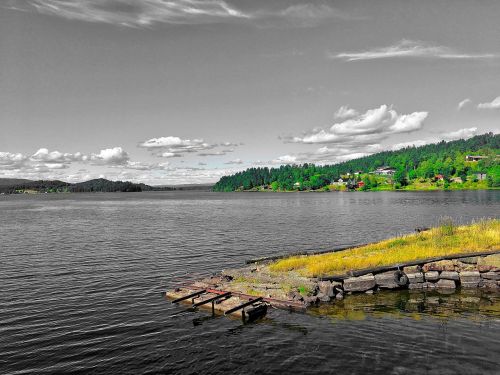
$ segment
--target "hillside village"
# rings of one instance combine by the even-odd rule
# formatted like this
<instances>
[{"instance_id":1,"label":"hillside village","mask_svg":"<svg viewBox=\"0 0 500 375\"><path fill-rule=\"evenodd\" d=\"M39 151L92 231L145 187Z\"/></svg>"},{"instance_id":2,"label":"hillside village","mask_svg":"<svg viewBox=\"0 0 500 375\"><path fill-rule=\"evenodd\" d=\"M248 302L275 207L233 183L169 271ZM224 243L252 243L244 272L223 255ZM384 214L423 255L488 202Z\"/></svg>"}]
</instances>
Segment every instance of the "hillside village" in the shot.
<instances>
[{"instance_id":1,"label":"hillside village","mask_svg":"<svg viewBox=\"0 0 500 375\"><path fill-rule=\"evenodd\" d=\"M337 164L320 166L312 164L294 165L283 165L278 168L251 168L233 175L222 177L214 187L214 191L305 191L400 190L449 190L496 189L500 187L500 134L487 133L464 140L444 142L417 147L409 147L395 151L387 151Z\"/></svg>"}]
</instances>

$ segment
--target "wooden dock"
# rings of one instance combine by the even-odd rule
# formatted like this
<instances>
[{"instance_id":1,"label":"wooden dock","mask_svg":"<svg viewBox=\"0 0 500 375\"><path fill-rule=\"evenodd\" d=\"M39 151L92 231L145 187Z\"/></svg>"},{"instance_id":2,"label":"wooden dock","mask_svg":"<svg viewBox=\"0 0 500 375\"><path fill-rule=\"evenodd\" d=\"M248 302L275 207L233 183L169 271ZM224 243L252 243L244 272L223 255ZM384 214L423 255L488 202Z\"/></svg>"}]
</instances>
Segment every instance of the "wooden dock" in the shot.
<instances>
[{"instance_id":1,"label":"wooden dock","mask_svg":"<svg viewBox=\"0 0 500 375\"><path fill-rule=\"evenodd\" d=\"M286 301L248 295L241 293L209 288L186 287L169 290L164 294L172 303L185 305L192 310L199 308L211 311L214 314L219 313L228 316L240 318L245 322L252 321L261 318L266 315L268 306L294 311L305 311L305 305L294 301Z\"/></svg>"}]
</instances>

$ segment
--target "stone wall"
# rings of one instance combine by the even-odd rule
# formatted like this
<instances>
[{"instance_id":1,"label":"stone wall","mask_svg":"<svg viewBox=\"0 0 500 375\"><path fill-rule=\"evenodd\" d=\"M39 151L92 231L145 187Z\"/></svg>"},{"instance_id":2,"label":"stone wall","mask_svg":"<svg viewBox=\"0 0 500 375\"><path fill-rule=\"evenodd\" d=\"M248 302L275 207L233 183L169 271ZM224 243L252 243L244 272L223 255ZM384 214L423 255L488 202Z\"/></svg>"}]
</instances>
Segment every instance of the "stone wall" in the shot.
<instances>
[{"instance_id":1,"label":"stone wall","mask_svg":"<svg viewBox=\"0 0 500 375\"><path fill-rule=\"evenodd\" d=\"M496 290L500 290L500 254L487 255L425 263L416 266L404 267L399 270L395 270L378 273L369 273L362 276L348 278L341 281L319 281L309 296L302 298L306 305L322 302L327 302L333 299L343 299L346 294L359 293L373 293L385 289L446 290L451 291L457 288L482 288Z\"/></svg>"}]
</instances>

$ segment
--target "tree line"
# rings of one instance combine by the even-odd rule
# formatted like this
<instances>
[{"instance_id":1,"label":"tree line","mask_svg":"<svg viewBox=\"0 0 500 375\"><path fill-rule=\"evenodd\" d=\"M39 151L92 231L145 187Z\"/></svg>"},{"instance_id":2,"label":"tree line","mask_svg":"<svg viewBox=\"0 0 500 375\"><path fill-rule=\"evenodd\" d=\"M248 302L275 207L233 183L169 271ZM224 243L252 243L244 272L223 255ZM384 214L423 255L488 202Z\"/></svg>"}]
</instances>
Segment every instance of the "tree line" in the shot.
<instances>
[{"instance_id":1,"label":"tree line","mask_svg":"<svg viewBox=\"0 0 500 375\"><path fill-rule=\"evenodd\" d=\"M446 181L453 177L459 177L464 180L478 173L485 173L488 177L488 186L495 187L500 187L500 170L498 157L500 149L500 135L491 132L467 139L431 144L417 147L413 146L394 151L386 151L332 165L326 165L320 166L307 163L300 165L283 165L277 168L250 168L232 175L222 177L213 187L214 191L224 192L242 190L249 190L261 187L277 190L294 190L298 185L300 190L315 190L324 187L343 176L356 174L360 175L369 173L380 167L387 166L394 168L395 172L392 178L397 187L405 185L416 179L432 179L441 174ZM476 162L466 162L466 155L473 154L487 157Z\"/></svg>"}]
</instances>

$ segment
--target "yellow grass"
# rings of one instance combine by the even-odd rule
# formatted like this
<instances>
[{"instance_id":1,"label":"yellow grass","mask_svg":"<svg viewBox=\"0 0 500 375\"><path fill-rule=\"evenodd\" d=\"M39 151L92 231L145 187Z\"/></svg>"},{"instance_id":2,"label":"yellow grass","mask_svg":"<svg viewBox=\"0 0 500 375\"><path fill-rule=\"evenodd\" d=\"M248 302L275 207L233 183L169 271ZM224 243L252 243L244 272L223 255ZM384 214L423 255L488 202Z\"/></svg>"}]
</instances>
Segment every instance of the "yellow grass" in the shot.
<instances>
[{"instance_id":1,"label":"yellow grass","mask_svg":"<svg viewBox=\"0 0 500 375\"><path fill-rule=\"evenodd\" d=\"M500 250L500 219L482 220L466 226L456 226L450 221L446 221L439 227L423 232L385 240L378 243L339 252L307 256L298 256L282 259L270 265L269 269L273 272L281 272L296 271L301 275L309 277L342 274L346 271L405 263L417 260L463 253L474 253L495 250Z\"/></svg>"}]
</instances>

